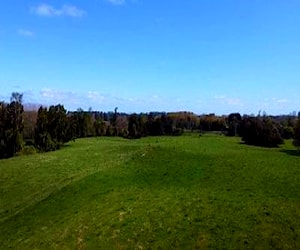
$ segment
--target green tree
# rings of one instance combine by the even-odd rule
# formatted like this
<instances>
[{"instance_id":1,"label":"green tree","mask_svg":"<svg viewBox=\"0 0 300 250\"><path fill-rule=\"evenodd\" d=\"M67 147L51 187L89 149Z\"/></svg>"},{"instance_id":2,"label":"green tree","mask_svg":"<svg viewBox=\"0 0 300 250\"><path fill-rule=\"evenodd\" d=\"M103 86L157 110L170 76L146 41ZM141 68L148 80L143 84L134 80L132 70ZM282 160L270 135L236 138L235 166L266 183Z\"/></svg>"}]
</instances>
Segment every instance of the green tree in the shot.
<instances>
[{"instance_id":1,"label":"green tree","mask_svg":"<svg viewBox=\"0 0 300 250\"><path fill-rule=\"evenodd\" d=\"M300 119L299 117L295 127L294 132L294 137L293 144L300 149Z\"/></svg>"},{"instance_id":2,"label":"green tree","mask_svg":"<svg viewBox=\"0 0 300 250\"><path fill-rule=\"evenodd\" d=\"M7 104L3 102L0 102L0 158L4 158L6 155L6 151L7 139L6 135L7 121Z\"/></svg>"},{"instance_id":3,"label":"green tree","mask_svg":"<svg viewBox=\"0 0 300 250\"><path fill-rule=\"evenodd\" d=\"M277 128L272 120L268 118L263 118L263 119L259 117L255 118L256 117L249 117L251 118L247 118L243 119L242 124L242 139L246 144L259 146L270 147L277 147L278 145L283 143L283 140L280 135L278 128Z\"/></svg>"},{"instance_id":4,"label":"green tree","mask_svg":"<svg viewBox=\"0 0 300 250\"><path fill-rule=\"evenodd\" d=\"M22 113L24 112L24 109L22 104L23 94L18 93L14 92L11 97L11 102L7 107L7 122L9 123L9 127L6 132L7 140L8 156L10 157L12 156L19 151L22 150L23 144L23 127L24 129Z\"/></svg>"},{"instance_id":5,"label":"green tree","mask_svg":"<svg viewBox=\"0 0 300 250\"><path fill-rule=\"evenodd\" d=\"M141 131L139 117L137 114L133 114L129 116L128 123L128 137L133 139L142 137L141 136Z\"/></svg>"},{"instance_id":6,"label":"green tree","mask_svg":"<svg viewBox=\"0 0 300 250\"><path fill-rule=\"evenodd\" d=\"M55 150L55 145L48 130L48 115L47 108L44 108L41 106L38 111L36 126L35 131L35 144L38 150L39 149L41 151L50 151Z\"/></svg>"},{"instance_id":7,"label":"green tree","mask_svg":"<svg viewBox=\"0 0 300 250\"><path fill-rule=\"evenodd\" d=\"M239 132L240 123L242 119L240 114L238 113L231 113L228 117L228 135L231 136L236 136L240 133Z\"/></svg>"},{"instance_id":8,"label":"green tree","mask_svg":"<svg viewBox=\"0 0 300 250\"><path fill-rule=\"evenodd\" d=\"M67 142L67 121L66 110L65 110L63 105L57 104L59 105L51 106L50 107L47 114L48 120L48 131L50 134L52 139L57 145L57 147L66 142Z\"/></svg>"},{"instance_id":9,"label":"green tree","mask_svg":"<svg viewBox=\"0 0 300 250\"><path fill-rule=\"evenodd\" d=\"M82 109L80 107L77 111L72 114L72 115L75 119L76 123L76 137L82 138L85 137L90 137L95 135L94 125L91 108L90 109L88 112L86 112Z\"/></svg>"},{"instance_id":10,"label":"green tree","mask_svg":"<svg viewBox=\"0 0 300 250\"><path fill-rule=\"evenodd\" d=\"M14 154L21 150L23 146L23 128L24 128L22 115L23 111L22 99L23 95L19 93L13 92L11 98L11 103L7 104L3 102L0 103L0 156L1 158L14 156Z\"/></svg>"},{"instance_id":11,"label":"green tree","mask_svg":"<svg viewBox=\"0 0 300 250\"><path fill-rule=\"evenodd\" d=\"M75 140L77 136L77 134L76 134L78 123L77 125L76 118L74 116L69 113L67 115L67 122L66 137L66 141Z\"/></svg>"},{"instance_id":12,"label":"green tree","mask_svg":"<svg viewBox=\"0 0 300 250\"><path fill-rule=\"evenodd\" d=\"M118 111L117 113L118 107L115 107L114 112L111 119L110 120L111 127L112 131L112 135L115 136L117 135L117 129L116 127L117 123Z\"/></svg>"},{"instance_id":13,"label":"green tree","mask_svg":"<svg viewBox=\"0 0 300 250\"><path fill-rule=\"evenodd\" d=\"M36 125L35 134L35 144L38 149L42 151L49 151L58 149L61 145L70 140L74 138L74 128L69 125L67 117L66 112L63 105L58 105L54 106L50 106L49 110L46 108L40 107L38 111L37 121Z\"/></svg>"},{"instance_id":14,"label":"green tree","mask_svg":"<svg viewBox=\"0 0 300 250\"><path fill-rule=\"evenodd\" d=\"M95 135L98 136L104 136L106 132L106 125L102 118L101 117L97 117L94 122L93 126L94 126Z\"/></svg>"}]
</instances>

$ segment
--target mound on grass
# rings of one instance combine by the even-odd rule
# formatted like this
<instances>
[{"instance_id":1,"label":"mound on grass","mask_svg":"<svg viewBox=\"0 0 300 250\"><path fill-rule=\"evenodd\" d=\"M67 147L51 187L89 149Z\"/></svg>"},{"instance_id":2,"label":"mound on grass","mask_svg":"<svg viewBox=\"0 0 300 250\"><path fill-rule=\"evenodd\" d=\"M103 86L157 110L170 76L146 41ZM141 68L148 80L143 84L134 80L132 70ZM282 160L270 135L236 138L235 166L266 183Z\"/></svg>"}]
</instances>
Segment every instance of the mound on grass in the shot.
<instances>
[{"instance_id":1,"label":"mound on grass","mask_svg":"<svg viewBox=\"0 0 300 250\"><path fill-rule=\"evenodd\" d=\"M298 155L287 153L294 151L290 141L279 149L267 149L240 144L238 139L215 135L205 135L201 137L191 135L180 137L151 137L133 141L116 138L94 138L78 140L55 152L22 156L0 161L0 249L173 249L215 249L219 248L234 249L300 249L300 159Z\"/></svg>"}]
</instances>

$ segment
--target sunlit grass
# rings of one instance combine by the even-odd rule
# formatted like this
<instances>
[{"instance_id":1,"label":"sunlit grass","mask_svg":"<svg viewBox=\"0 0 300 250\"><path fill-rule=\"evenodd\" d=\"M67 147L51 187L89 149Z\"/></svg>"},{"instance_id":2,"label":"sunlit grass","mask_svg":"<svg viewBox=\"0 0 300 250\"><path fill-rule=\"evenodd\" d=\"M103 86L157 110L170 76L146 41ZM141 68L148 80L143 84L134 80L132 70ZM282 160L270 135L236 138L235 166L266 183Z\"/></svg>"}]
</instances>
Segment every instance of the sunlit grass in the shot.
<instances>
[{"instance_id":1,"label":"sunlit grass","mask_svg":"<svg viewBox=\"0 0 300 250\"><path fill-rule=\"evenodd\" d=\"M300 159L289 142L280 149L267 149L240 144L239 139L213 135L205 135L201 137L191 135L179 137L151 137L138 140L128 140L117 138L95 138L78 140L55 152L18 157L0 161L1 194L0 201L0 242L3 249L144 249L152 248L159 249L187 249L224 248L228 249L259 248L300 249L300 217Z\"/></svg>"}]
</instances>

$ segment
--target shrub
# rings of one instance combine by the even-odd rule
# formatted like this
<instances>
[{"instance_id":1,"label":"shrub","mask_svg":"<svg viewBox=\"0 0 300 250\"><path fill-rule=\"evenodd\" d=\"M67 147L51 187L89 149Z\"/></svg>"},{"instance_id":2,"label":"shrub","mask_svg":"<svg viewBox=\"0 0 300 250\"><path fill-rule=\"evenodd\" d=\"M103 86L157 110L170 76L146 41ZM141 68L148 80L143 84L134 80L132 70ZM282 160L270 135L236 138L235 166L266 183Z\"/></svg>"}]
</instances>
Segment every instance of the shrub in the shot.
<instances>
[{"instance_id":1,"label":"shrub","mask_svg":"<svg viewBox=\"0 0 300 250\"><path fill-rule=\"evenodd\" d=\"M24 146L22 150L23 151L18 152L17 155L29 155L37 153L37 149L33 146L32 145L28 146Z\"/></svg>"},{"instance_id":2,"label":"shrub","mask_svg":"<svg viewBox=\"0 0 300 250\"><path fill-rule=\"evenodd\" d=\"M281 136L285 139L290 139L294 138L294 128L290 126L286 126L282 129L281 134Z\"/></svg>"},{"instance_id":3,"label":"shrub","mask_svg":"<svg viewBox=\"0 0 300 250\"><path fill-rule=\"evenodd\" d=\"M259 146L270 147L277 147L278 145L283 143L283 140L280 135L279 131L275 125L270 119L250 118L246 118L243 120L242 127L242 139L246 144Z\"/></svg>"},{"instance_id":4,"label":"shrub","mask_svg":"<svg viewBox=\"0 0 300 250\"><path fill-rule=\"evenodd\" d=\"M299 118L296 124L294 131L294 139L293 144L300 149L300 118Z\"/></svg>"}]
</instances>

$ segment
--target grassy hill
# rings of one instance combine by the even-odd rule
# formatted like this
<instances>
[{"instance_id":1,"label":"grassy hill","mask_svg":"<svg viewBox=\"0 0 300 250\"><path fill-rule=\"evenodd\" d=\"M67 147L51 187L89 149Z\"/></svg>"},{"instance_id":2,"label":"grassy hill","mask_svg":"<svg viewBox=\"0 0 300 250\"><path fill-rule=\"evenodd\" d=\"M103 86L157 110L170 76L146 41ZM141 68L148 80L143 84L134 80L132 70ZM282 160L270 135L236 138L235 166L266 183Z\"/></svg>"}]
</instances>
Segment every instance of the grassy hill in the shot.
<instances>
[{"instance_id":1,"label":"grassy hill","mask_svg":"<svg viewBox=\"0 0 300 250\"><path fill-rule=\"evenodd\" d=\"M151 137L138 140L128 140L117 138L99 138L81 139L71 143L59 151L18 157L0 161L0 249L169 249L204 249L208 248L245 249L300 249L300 156L294 149L290 142L278 149L267 149L239 144L239 139L215 135L205 135L201 137L191 135L178 137Z\"/></svg>"}]
</instances>

